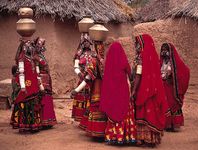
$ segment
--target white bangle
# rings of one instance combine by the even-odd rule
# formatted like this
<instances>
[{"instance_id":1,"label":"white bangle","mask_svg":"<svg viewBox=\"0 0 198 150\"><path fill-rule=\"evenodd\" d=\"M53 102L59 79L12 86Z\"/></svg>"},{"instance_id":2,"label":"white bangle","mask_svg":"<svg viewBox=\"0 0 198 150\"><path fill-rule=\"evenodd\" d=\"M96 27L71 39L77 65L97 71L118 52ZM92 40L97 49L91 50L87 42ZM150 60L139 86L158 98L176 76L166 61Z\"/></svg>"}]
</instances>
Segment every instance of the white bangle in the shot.
<instances>
[{"instance_id":1,"label":"white bangle","mask_svg":"<svg viewBox=\"0 0 198 150\"><path fill-rule=\"evenodd\" d=\"M19 76L19 80L21 88L25 88L25 78L24 74L20 74Z\"/></svg>"},{"instance_id":2,"label":"white bangle","mask_svg":"<svg viewBox=\"0 0 198 150\"><path fill-rule=\"evenodd\" d=\"M82 81L80 85L74 90L77 92L79 92L88 84L84 81Z\"/></svg>"},{"instance_id":3,"label":"white bangle","mask_svg":"<svg viewBox=\"0 0 198 150\"><path fill-rule=\"evenodd\" d=\"M24 72L24 63L25 62L21 61L19 63L19 72L22 73Z\"/></svg>"},{"instance_id":4,"label":"white bangle","mask_svg":"<svg viewBox=\"0 0 198 150\"><path fill-rule=\"evenodd\" d=\"M137 74L141 75L142 73L142 65L137 65L137 67L136 74Z\"/></svg>"},{"instance_id":5,"label":"white bangle","mask_svg":"<svg viewBox=\"0 0 198 150\"><path fill-rule=\"evenodd\" d=\"M39 84L41 85L39 86L41 91L44 91L44 87L43 84Z\"/></svg>"},{"instance_id":6,"label":"white bangle","mask_svg":"<svg viewBox=\"0 0 198 150\"><path fill-rule=\"evenodd\" d=\"M77 68L79 67L79 60L77 59L75 59L74 63L74 67Z\"/></svg>"},{"instance_id":7,"label":"white bangle","mask_svg":"<svg viewBox=\"0 0 198 150\"><path fill-rule=\"evenodd\" d=\"M86 75L85 79L90 80L91 79L90 75Z\"/></svg>"},{"instance_id":8,"label":"white bangle","mask_svg":"<svg viewBox=\"0 0 198 150\"><path fill-rule=\"evenodd\" d=\"M40 73L40 69L39 66L36 66L36 71L38 75Z\"/></svg>"},{"instance_id":9,"label":"white bangle","mask_svg":"<svg viewBox=\"0 0 198 150\"><path fill-rule=\"evenodd\" d=\"M77 75L82 72L80 70L79 68L75 68L74 70Z\"/></svg>"}]
</instances>

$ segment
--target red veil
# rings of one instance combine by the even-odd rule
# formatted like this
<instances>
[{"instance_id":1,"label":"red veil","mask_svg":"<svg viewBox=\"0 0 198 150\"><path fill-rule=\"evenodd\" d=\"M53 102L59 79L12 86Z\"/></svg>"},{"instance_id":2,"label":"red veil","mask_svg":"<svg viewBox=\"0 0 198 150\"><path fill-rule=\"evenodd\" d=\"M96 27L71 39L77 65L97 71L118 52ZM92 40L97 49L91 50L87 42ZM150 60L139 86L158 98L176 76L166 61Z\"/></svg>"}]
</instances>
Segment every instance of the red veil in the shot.
<instances>
[{"instance_id":1,"label":"red veil","mask_svg":"<svg viewBox=\"0 0 198 150\"><path fill-rule=\"evenodd\" d=\"M165 94L162 79L161 80L160 65L159 60L154 44L154 42L151 36L146 34L142 34L144 35L137 36L136 39L140 44L142 47L141 55L142 59L142 72L140 84L137 91L136 106L136 118L137 122L145 124L149 126L154 130L159 131L163 130L165 125L165 113L168 109L166 100L165 99Z\"/></svg>"},{"instance_id":2,"label":"red veil","mask_svg":"<svg viewBox=\"0 0 198 150\"><path fill-rule=\"evenodd\" d=\"M25 47L24 43L22 43L19 48L18 53L17 51L16 62L18 66L19 61L22 60L23 60L24 64L24 69L25 69L24 73L25 77L25 91L20 90L16 98L15 103L18 103L27 101L34 98L34 97L38 96L39 90L39 86L37 76L37 71L32 68L36 66L32 66L32 58L26 55ZM19 74L17 74L17 79L19 82Z\"/></svg>"},{"instance_id":3,"label":"red veil","mask_svg":"<svg viewBox=\"0 0 198 150\"><path fill-rule=\"evenodd\" d=\"M183 104L183 102L184 96L188 88L189 81L190 77L190 71L189 69L180 58L178 53L173 44L169 43L167 43L169 47L170 55L171 66L172 70L173 80L174 96L177 101L177 106L175 106L176 109L180 109ZM162 58L160 58L160 62L162 63Z\"/></svg>"},{"instance_id":4,"label":"red veil","mask_svg":"<svg viewBox=\"0 0 198 150\"><path fill-rule=\"evenodd\" d=\"M124 50L119 42L114 42L110 47L107 54L106 59L104 73L104 77L103 77L101 93L100 107L101 111L105 112L109 118L113 120L114 121L119 122L123 120L126 115L128 111L129 102L130 98L129 87L127 81L127 74L130 75L131 71L130 66L129 64L125 53Z\"/></svg>"}]
</instances>

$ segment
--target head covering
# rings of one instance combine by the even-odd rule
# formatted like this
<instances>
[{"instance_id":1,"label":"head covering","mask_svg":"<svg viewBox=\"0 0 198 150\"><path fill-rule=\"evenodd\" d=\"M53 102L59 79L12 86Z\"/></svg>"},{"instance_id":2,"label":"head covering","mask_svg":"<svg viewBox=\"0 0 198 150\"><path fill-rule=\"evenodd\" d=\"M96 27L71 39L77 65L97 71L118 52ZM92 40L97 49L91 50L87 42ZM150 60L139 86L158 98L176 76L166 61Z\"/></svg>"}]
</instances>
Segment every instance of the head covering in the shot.
<instances>
[{"instance_id":1,"label":"head covering","mask_svg":"<svg viewBox=\"0 0 198 150\"><path fill-rule=\"evenodd\" d=\"M148 125L153 129L157 131L162 131L165 125L165 112L166 114L168 108L167 103L165 99L165 93L161 76L159 59L154 45L154 42L151 36L147 34L142 34L144 35L137 36L136 39L140 44L142 48L140 53L142 60L142 72L140 84L137 91L136 106L136 116L137 122L142 122Z\"/></svg>"},{"instance_id":2,"label":"head covering","mask_svg":"<svg viewBox=\"0 0 198 150\"><path fill-rule=\"evenodd\" d=\"M125 53L124 50L119 42L114 42L110 47L107 53L106 58L104 73L104 75L102 83L101 95L100 106L100 110L106 113L109 118L116 122L119 122L123 120L127 113L129 104L130 97L129 88L127 81L127 74L130 75L130 67Z\"/></svg>"},{"instance_id":3,"label":"head covering","mask_svg":"<svg viewBox=\"0 0 198 150\"><path fill-rule=\"evenodd\" d=\"M174 96L176 99L180 107L183 105L183 99L184 95L186 92L187 91L190 77L190 71L189 69L184 63L181 59L176 49L173 44L169 43L165 43L168 45L168 49L167 49L170 53L170 57L173 79L174 92ZM160 59L161 65L163 60L163 59L161 56Z\"/></svg>"},{"instance_id":4,"label":"head covering","mask_svg":"<svg viewBox=\"0 0 198 150\"><path fill-rule=\"evenodd\" d=\"M84 44L85 41L88 41L91 45L92 43L90 36L86 33L82 33L81 36L80 43L83 44Z\"/></svg>"},{"instance_id":5,"label":"head covering","mask_svg":"<svg viewBox=\"0 0 198 150\"><path fill-rule=\"evenodd\" d=\"M35 48L38 53L43 52L47 51L46 50L45 45L45 39L40 37L37 37L34 41Z\"/></svg>"},{"instance_id":6,"label":"head covering","mask_svg":"<svg viewBox=\"0 0 198 150\"><path fill-rule=\"evenodd\" d=\"M164 94L164 92L160 92L164 90L161 77L159 60L154 44L154 42L151 36L147 34L142 34L144 35L137 36L136 39L140 44L142 48L141 52L140 53L142 60L142 75L140 85L138 89L136 104L137 105L143 105L149 97L151 97L157 94Z\"/></svg>"},{"instance_id":7,"label":"head covering","mask_svg":"<svg viewBox=\"0 0 198 150\"><path fill-rule=\"evenodd\" d=\"M32 63L33 61L32 54L34 50L35 52L35 49L30 41L25 42L27 43L22 43L24 44L20 46L21 50L19 49L20 52L18 58L17 56L16 64L19 65L19 62L22 61L24 62L24 68L25 86L25 91L20 90L16 98L15 103L15 104L20 102L24 102L34 98L38 95L39 89L37 76L37 72L32 68L35 67ZM17 74L16 80L18 80L19 82L20 74ZM28 52L29 53L31 53L30 57L29 55Z\"/></svg>"}]
</instances>

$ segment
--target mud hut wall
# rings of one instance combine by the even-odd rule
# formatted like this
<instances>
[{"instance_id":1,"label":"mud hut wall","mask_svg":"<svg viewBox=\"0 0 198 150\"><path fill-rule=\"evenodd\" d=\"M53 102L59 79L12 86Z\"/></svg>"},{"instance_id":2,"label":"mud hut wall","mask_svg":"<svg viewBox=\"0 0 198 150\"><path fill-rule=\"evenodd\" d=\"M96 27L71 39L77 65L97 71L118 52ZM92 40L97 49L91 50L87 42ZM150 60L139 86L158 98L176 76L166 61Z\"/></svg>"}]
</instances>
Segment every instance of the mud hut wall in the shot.
<instances>
[{"instance_id":1,"label":"mud hut wall","mask_svg":"<svg viewBox=\"0 0 198 150\"><path fill-rule=\"evenodd\" d=\"M17 18L9 17L1 17L0 20L0 73L0 78L1 80L10 77L11 71L11 66L14 62L15 53L16 51L16 47L18 40L15 27L16 19ZM9 67L9 71L8 69ZM12 28L13 27L15 28Z\"/></svg>"}]
</instances>

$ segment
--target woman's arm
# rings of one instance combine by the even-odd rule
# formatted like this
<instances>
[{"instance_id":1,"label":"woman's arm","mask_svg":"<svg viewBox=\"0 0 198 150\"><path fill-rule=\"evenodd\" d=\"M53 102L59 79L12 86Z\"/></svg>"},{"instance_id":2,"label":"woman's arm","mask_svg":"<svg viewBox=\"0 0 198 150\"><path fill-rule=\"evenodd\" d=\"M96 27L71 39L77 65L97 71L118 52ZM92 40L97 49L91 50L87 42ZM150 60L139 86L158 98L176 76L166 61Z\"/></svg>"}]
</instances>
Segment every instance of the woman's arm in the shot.
<instances>
[{"instance_id":1,"label":"woman's arm","mask_svg":"<svg viewBox=\"0 0 198 150\"><path fill-rule=\"evenodd\" d=\"M136 99L137 91L138 88L141 80L142 69L142 65L137 65L135 76L134 84L133 87L131 96L134 101Z\"/></svg>"},{"instance_id":2,"label":"woman's arm","mask_svg":"<svg viewBox=\"0 0 198 150\"><path fill-rule=\"evenodd\" d=\"M88 83L91 79L92 78L88 75L86 75L85 79L77 86L79 87L77 87L73 90L71 92L71 98L74 98L76 94L80 92L87 84L87 81Z\"/></svg>"}]
</instances>

